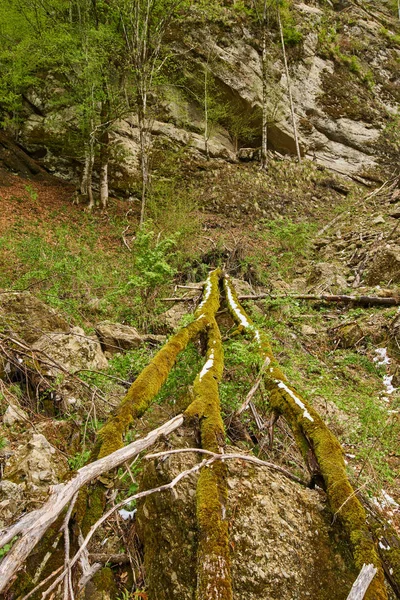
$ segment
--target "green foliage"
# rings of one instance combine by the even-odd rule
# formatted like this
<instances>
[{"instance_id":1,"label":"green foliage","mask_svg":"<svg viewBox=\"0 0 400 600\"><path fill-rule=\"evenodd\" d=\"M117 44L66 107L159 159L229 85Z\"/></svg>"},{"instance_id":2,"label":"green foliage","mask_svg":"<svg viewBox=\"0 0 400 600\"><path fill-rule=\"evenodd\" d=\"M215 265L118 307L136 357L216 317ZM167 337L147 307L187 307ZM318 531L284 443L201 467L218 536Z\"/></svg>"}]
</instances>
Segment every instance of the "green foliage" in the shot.
<instances>
[{"instance_id":1,"label":"green foliage","mask_svg":"<svg viewBox=\"0 0 400 600\"><path fill-rule=\"evenodd\" d=\"M257 347L252 343L251 344L241 337L229 339L224 345L225 363L225 375L220 385L220 395L223 414L227 416L239 408L253 384L258 372L261 363L260 354Z\"/></svg>"},{"instance_id":2,"label":"green foliage","mask_svg":"<svg viewBox=\"0 0 400 600\"><path fill-rule=\"evenodd\" d=\"M76 453L74 456L68 458L68 463L71 470L77 470L84 466L89 459L91 453L90 450L84 450L86 451Z\"/></svg>"},{"instance_id":3,"label":"green foliage","mask_svg":"<svg viewBox=\"0 0 400 600\"><path fill-rule=\"evenodd\" d=\"M263 238L274 244L275 249L271 256L270 261L280 273L284 274L289 269L302 257L306 256L311 244L312 234L316 227L316 223L306 222L294 222L285 218L270 221L264 220L263 223L267 231L263 234Z\"/></svg>"},{"instance_id":4,"label":"green foliage","mask_svg":"<svg viewBox=\"0 0 400 600\"><path fill-rule=\"evenodd\" d=\"M171 237L162 240L150 229L151 223L147 222L146 227L143 227L138 231L132 251L133 253L133 274L129 280L127 285L131 288L137 288L145 298L149 298L156 288L166 283L171 282L177 270L173 266L173 258L177 243L177 237Z\"/></svg>"},{"instance_id":5,"label":"green foliage","mask_svg":"<svg viewBox=\"0 0 400 600\"><path fill-rule=\"evenodd\" d=\"M113 307L115 318L126 309L126 304L132 304L131 298L124 296L123 286L127 279L126 271L132 270L133 260L131 256L121 250L107 251L102 249L100 241L102 234L98 231L96 220L82 214L79 231L73 223L56 227L39 224L31 231L36 222L20 223L18 237L11 231L0 238L0 248L4 252L12 252L15 258L15 270L2 270L0 277L0 286L12 289L23 289L38 281L44 281L39 288L39 294L48 304L69 314L79 323L84 323L84 315L92 312L88 303L93 297L98 299L97 312L101 315L107 316L109 308ZM117 221L115 225L116 240L120 236L121 226ZM113 236L113 226L110 224L109 235Z\"/></svg>"},{"instance_id":6,"label":"green foliage","mask_svg":"<svg viewBox=\"0 0 400 600\"><path fill-rule=\"evenodd\" d=\"M182 185L182 167L186 159L186 147L174 150L157 149L154 153L154 162L158 165L152 177L152 182L148 200L147 214L156 231L173 241L180 241L176 246L174 263L178 265L180 255L189 247L200 226L197 210L198 210L195 191Z\"/></svg>"},{"instance_id":7,"label":"green foliage","mask_svg":"<svg viewBox=\"0 0 400 600\"><path fill-rule=\"evenodd\" d=\"M132 382L145 366L151 361L152 351L149 347L141 347L139 348L130 350L126 352L114 355L109 361L109 374L120 378L128 382Z\"/></svg>"},{"instance_id":8,"label":"green foliage","mask_svg":"<svg viewBox=\"0 0 400 600\"><path fill-rule=\"evenodd\" d=\"M385 28L383 26L380 30L381 35L383 35L388 42L393 45L398 46L400 45L400 34L394 34Z\"/></svg>"},{"instance_id":9,"label":"green foliage","mask_svg":"<svg viewBox=\"0 0 400 600\"><path fill-rule=\"evenodd\" d=\"M0 558L3 558L11 549L14 543L17 541L18 537L16 536L10 542L6 544L1 548L0 549Z\"/></svg>"},{"instance_id":10,"label":"green foliage","mask_svg":"<svg viewBox=\"0 0 400 600\"><path fill-rule=\"evenodd\" d=\"M187 389L193 382L196 376L203 366L204 360L193 343L190 343L184 351L179 355L179 359L170 372L167 380L163 387L155 399L156 403L161 405L167 403L173 406L178 405L187 395Z\"/></svg>"}]
</instances>

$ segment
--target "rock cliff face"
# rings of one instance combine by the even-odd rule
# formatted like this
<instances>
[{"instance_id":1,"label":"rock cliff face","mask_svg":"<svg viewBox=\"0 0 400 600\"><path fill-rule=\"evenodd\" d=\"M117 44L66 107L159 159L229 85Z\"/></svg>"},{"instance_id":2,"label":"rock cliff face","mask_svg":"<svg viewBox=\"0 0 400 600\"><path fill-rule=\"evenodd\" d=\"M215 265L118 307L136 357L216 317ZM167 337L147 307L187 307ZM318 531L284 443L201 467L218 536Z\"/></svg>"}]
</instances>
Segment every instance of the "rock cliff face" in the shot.
<instances>
[{"instance_id":1,"label":"rock cliff face","mask_svg":"<svg viewBox=\"0 0 400 600\"><path fill-rule=\"evenodd\" d=\"M287 53L302 154L340 173L372 177L384 145L384 130L396 110L400 95L400 79L398 65L400 54L398 24L385 3L369 2L336 3L313 0L291 4L287 38ZM188 148L197 156L205 156L204 127L204 109L200 89L205 70L211 75L216 99L228 113L213 126L209 143L210 156L235 162L239 147L260 146L261 134L262 85L261 33L255 19L239 9L220 7L219 13L210 17L197 10L169 36L177 67L188 85L197 89L197 95L185 92L172 72L168 86L163 91L159 109L152 123L153 139L162 145ZM69 179L76 178L82 167L78 160L67 158L61 147L67 124L74 121L74 111L69 108L56 113L42 100L35 96L29 100L36 109L24 124L21 137L24 144L48 169ZM288 87L284 69L278 29L271 13L267 35L268 136L270 149L286 154L295 154L295 147L288 98ZM138 178L139 138L136 119L133 114L116 124L112 136L115 163L111 175L113 188L129 193L131 182ZM247 126L235 134L238 119L245 119Z\"/></svg>"}]
</instances>

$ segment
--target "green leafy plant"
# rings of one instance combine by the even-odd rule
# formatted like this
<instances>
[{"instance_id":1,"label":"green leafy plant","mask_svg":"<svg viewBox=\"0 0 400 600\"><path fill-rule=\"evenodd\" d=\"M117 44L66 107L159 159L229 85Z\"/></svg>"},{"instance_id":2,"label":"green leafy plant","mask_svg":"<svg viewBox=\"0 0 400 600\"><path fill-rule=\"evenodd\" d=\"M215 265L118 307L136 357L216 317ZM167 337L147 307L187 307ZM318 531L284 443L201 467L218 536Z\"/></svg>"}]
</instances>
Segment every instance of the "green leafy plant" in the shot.
<instances>
[{"instance_id":1,"label":"green leafy plant","mask_svg":"<svg viewBox=\"0 0 400 600\"><path fill-rule=\"evenodd\" d=\"M157 287L171 281L175 274L176 270L172 263L174 254L177 244L177 238L174 236L164 239L160 239L150 228L152 223L147 223L147 227L142 227L138 232L133 249L134 262L133 269L133 274L127 284L129 288L138 288L145 299L148 299Z\"/></svg>"},{"instance_id":2,"label":"green leafy plant","mask_svg":"<svg viewBox=\"0 0 400 600\"><path fill-rule=\"evenodd\" d=\"M72 470L77 470L84 466L88 460L90 456L90 450L84 450L86 451L76 453L74 456L68 458L68 462L69 466Z\"/></svg>"},{"instance_id":3,"label":"green leafy plant","mask_svg":"<svg viewBox=\"0 0 400 600\"><path fill-rule=\"evenodd\" d=\"M0 558L3 558L11 549L13 545L18 538L16 535L10 542L6 544L1 548L0 549Z\"/></svg>"}]
</instances>

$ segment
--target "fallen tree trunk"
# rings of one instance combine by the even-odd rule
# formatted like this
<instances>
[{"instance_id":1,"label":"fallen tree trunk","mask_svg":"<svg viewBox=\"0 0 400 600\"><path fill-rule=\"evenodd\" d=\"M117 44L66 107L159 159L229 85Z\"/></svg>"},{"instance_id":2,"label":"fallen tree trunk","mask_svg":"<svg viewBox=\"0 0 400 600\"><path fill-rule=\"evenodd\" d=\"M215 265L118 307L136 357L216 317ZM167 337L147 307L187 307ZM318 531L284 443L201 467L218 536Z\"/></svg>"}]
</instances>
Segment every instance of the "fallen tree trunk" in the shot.
<instances>
[{"instance_id":1,"label":"fallen tree trunk","mask_svg":"<svg viewBox=\"0 0 400 600\"><path fill-rule=\"evenodd\" d=\"M400 306L400 297L396 296L390 297L368 296L342 295L316 295L308 294L286 295L260 294L258 295L242 295L238 296L238 300L250 300L269 299L273 300L278 299L291 299L302 300L321 301L335 303L352 303L367 307L372 306Z\"/></svg>"},{"instance_id":2,"label":"fallen tree trunk","mask_svg":"<svg viewBox=\"0 0 400 600\"><path fill-rule=\"evenodd\" d=\"M99 432L97 443L91 454L92 463L107 457L123 447L123 436L133 421L144 414L152 400L161 388L174 364L179 353L185 349L188 343L202 331L209 327L219 306L219 279L222 272L218 269L210 273L205 285L203 300L195 312L195 320L172 336L135 380L112 417L107 422ZM14 575L48 529L53 525L63 509L71 499L70 492L56 486L49 499L52 508L55 502L62 508L35 514L33 522L29 513L0 537L0 547L22 532L22 538L16 543L0 565L0 591L11 583ZM76 522L75 533L86 535L92 526L101 516L105 507L105 495L111 479L103 476L118 465L111 464L107 467L77 487L80 493L72 516ZM91 490L83 489L89 482L102 475ZM30 590L35 583L29 578L22 591ZM38 563L46 565L47 548L42 551L43 559ZM54 531L54 539L59 540L58 531ZM75 538L72 545L76 548L79 542ZM48 573L44 569L43 577Z\"/></svg>"},{"instance_id":3,"label":"fallen tree trunk","mask_svg":"<svg viewBox=\"0 0 400 600\"><path fill-rule=\"evenodd\" d=\"M222 271L216 270L207 278L203 300L196 311L194 321L174 335L140 374L115 412L100 432L98 444L93 453L93 462L79 470L76 476L66 483L54 487L45 505L21 518L18 522L0 533L0 547L10 542L16 536L21 536L0 564L0 592L12 584L17 571L47 530L53 525L54 533L59 540L61 535L55 523L69 503L68 519L78 490L86 488L87 484L123 463L156 441L160 435L166 435L186 421L200 427L202 450L212 454L213 459L195 467L200 473L197 489L198 550L197 565L197 600L232 600L228 527L225 508L227 503L226 461L222 454L225 440L225 433L221 414L218 387L223 372L223 352L220 332L215 317L219 304L219 282ZM233 286L227 277L224 282L228 306L241 331L250 333L255 341L263 360L263 378L269 394L269 402L276 415L280 414L288 421L313 479L325 488L333 514L338 516L351 542L356 566L361 569L363 563L376 565L377 572L365 597L369 600L386 600L381 562L366 525L366 515L347 477L340 444L323 422L319 415L292 387L279 367L266 338L250 320L240 305ZM143 414L166 379L178 355L194 337L203 331L207 331L207 348L206 361L193 386L193 400L183 415L179 415L144 438L122 449L122 435L134 419ZM82 528L86 547L94 531L116 507L104 514L104 503L96 501L104 497L109 482L101 478L86 496L82 495L77 501L78 513L75 517L79 533L82 520L79 515L85 514L87 497L95 504L100 514L91 511ZM62 581L67 581L72 567L77 561L83 543L79 542L70 548L76 553L71 560L53 571L54 577L63 569L51 586L55 590ZM154 490L140 492L135 498L168 488L169 484ZM44 570L39 575L47 583L49 578ZM63 532L66 538L68 523L64 518ZM256 387L247 396L250 403ZM29 591L36 584L31 581Z\"/></svg>"},{"instance_id":4,"label":"fallen tree trunk","mask_svg":"<svg viewBox=\"0 0 400 600\"><path fill-rule=\"evenodd\" d=\"M366 521L366 514L348 479L341 446L336 437L331 432L314 409L307 402L290 384L276 361L266 336L256 328L240 304L234 288L228 276L224 277L224 286L229 310L242 331L249 333L257 343L261 355L265 358L270 357L271 364L264 374L264 380L269 396L269 401L271 408L286 419L293 433L313 480L322 485L326 491L332 514L338 516L352 545L353 555L357 568L361 569L364 564L373 564L378 571L365 596L366 600L387 600L388 596L385 588L383 567L370 534Z\"/></svg>"},{"instance_id":5,"label":"fallen tree trunk","mask_svg":"<svg viewBox=\"0 0 400 600\"><path fill-rule=\"evenodd\" d=\"M98 458L105 456L122 446L123 435L135 418L141 417L147 409L151 401L160 390L176 360L179 353L185 349L189 342L210 325L219 307L219 294L218 287L221 271L218 269L210 273L205 285L204 298L194 314L195 320L172 336L156 355L150 363L139 375L132 385L114 414L99 432L99 442L96 450Z\"/></svg>"},{"instance_id":6,"label":"fallen tree trunk","mask_svg":"<svg viewBox=\"0 0 400 600\"><path fill-rule=\"evenodd\" d=\"M218 461L211 467L202 469L197 485L197 518L199 533L197 568L197 598L211 600L232 600L233 596L232 588L228 524L226 509L228 493L227 484L227 468L224 462ZM196 379L193 387L194 399L185 412L185 419L200 421L201 444L203 449L216 453L221 453L225 444L225 431L221 413L218 387L223 374L223 352L221 335L216 321L212 318L208 331L206 363Z\"/></svg>"}]
</instances>

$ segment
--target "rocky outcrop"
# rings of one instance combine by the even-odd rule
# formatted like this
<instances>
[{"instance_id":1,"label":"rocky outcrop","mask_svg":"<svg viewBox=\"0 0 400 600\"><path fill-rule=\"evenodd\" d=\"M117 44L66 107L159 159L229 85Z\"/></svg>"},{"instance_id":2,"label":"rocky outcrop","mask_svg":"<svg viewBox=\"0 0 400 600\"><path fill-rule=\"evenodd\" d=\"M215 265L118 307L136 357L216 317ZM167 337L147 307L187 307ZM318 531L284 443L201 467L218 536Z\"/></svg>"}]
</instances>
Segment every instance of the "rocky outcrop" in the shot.
<instances>
[{"instance_id":1,"label":"rocky outcrop","mask_svg":"<svg viewBox=\"0 0 400 600\"><path fill-rule=\"evenodd\" d=\"M347 286L347 279L343 276L341 267L335 264L323 262L314 264L311 272L308 277L307 284L312 290L319 290L323 291L330 290L344 290Z\"/></svg>"},{"instance_id":2,"label":"rocky outcrop","mask_svg":"<svg viewBox=\"0 0 400 600\"><path fill-rule=\"evenodd\" d=\"M387 244L387 245L379 247L376 251L369 265L365 280L368 285L375 285L380 284L387 285L400 282L400 246Z\"/></svg>"},{"instance_id":3,"label":"rocky outcrop","mask_svg":"<svg viewBox=\"0 0 400 600\"><path fill-rule=\"evenodd\" d=\"M0 526L7 524L14 516L19 515L26 507L42 500L48 490L49 486L60 483L69 470L68 463L63 453L56 449L42 434L29 432L21 437L20 444L12 450L5 464L2 480L0 484Z\"/></svg>"},{"instance_id":4,"label":"rocky outcrop","mask_svg":"<svg viewBox=\"0 0 400 600\"><path fill-rule=\"evenodd\" d=\"M291 600L308 597L323 600L344 600L355 577L350 557L344 555L331 527L322 496L317 491L303 488L274 472L228 461L228 478L229 498L227 514L230 524L232 575L235 597L250 600L269 600L276 597ZM172 493L153 494L140 503L137 516L140 534L145 544L145 562L149 596L163 600L195 600L196 568L195 502L197 477L193 475L179 483ZM184 454L156 461L145 468L142 479L142 488L154 487L171 480L175 475L196 463L199 457ZM171 441L173 445L186 446L195 444L195 440L176 436Z\"/></svg>"},{"instance_id":5,"label":"rocky outcrop","mask_svg":"<svg viewBox=\"0 0 400 600\"><path fill-rule=\"evenodd\" d=\"M0 294L0 330L11 334L15 334L29 344L36 342L44 333L55 332L68 332L70 328L68 322L54 310L34 296L28 292L4 292Z\"/></svg>"},{"instance_id":6,"label":"rocky outcrop","mask_svg":"<svg viewBox=\"0 0 400 600\"><path fill-rule=\"evenodd\" d=\"M399 77L395 67L400 53L396 45L390 42L390 32L384 38L382 15L371 14L354 4L349 5L345 15L328 8L302 2L291 5L293 24L301 39L295 47L288 47L290 75L302 155L343 174L370 173L378 164L379 144L388 114L395 114L398 99ZM220 102L229 116L211 127L208 148L211 157L234 162L236 146L259 146L261 137L262 77L260 32L250 20L239 18L225 8L223 17L207 22L193 8L193 14L188 18L173 42L177 62L181 60L188 87L204 76L204 68L209 71L214 83L216 102ZM204 107L200 95L188 94L171 79L162 99L160 113L151 123L153 139L177 147L185 147L198 156L206 157L204 136L205 124ZM66 143L66 129L76 118L73 107L56 112L36 97L34 106L40 104L40 115L36 109L22 127L21 139L31 153L37 153L48 170L75 181L80 169L79 161L66 158L67 154L73 157L74 151L60 153L60 147ZM296 153L288 96L288 88L276 26L271 25L268 34L268 109L269 115L268 138L270 149L289 154ZM132 114L114 125L111 137L113 152L111 175L112 188L129 193L139 176L139 136L136 117ZM247 125L238 136L229 120L245 119ZM239 157L248 161L252 154L240 152Z\"/></svg>"},{"instance_id":7,"label":"rocky outcrop","mask_svg":"<svg viewBox=\"0 0 400 600\"><path fill-rule=\"evenodd\" d=\"M166 338L161 335L142 335L133 327L118 323L113 323L109 321L104 321L97 324L95 330L100 342L103 351L111 354L136 348L146 343L156 345L164 342Z\"/></svg>"},{"instance_id":8,"label":"rocky outcrop","mask_svg":"<svg viewBox=\"0 0 400 600\"><path fill-rule=\"evenodd\" d=\"M47 375L55 377L61 373L60 366L65 372L74 373L82 369L91 370L99 370L107 368L108 363L101 349L99 341L94 337L87 336L82 328L78 327L73 327L69 333L49 333L42 336L32 347L33 350L40 351L49 361L43 361L43 367Z\"/></svg>"}]
</instances>

